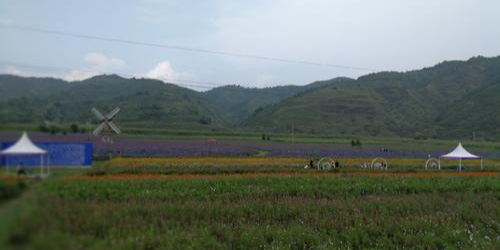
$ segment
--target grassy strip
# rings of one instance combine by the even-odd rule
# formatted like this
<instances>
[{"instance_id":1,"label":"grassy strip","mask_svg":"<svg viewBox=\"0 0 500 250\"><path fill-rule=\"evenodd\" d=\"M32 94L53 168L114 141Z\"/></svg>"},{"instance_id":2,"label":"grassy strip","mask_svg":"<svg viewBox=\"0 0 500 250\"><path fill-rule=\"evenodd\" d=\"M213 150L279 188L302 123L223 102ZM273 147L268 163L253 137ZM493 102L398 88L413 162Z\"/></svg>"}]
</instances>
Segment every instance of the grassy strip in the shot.
<instances>
[{"instance_id":1,"label":"grassy strip","mask_svg":"<svg viewBox=\"0 0 500 250\"><path fill-rule=\"evenodd\" d=\"M40 230L38 223L34 223L31 219L38 220L33 214L36 204L36 197L33 192L28 191L16 199L6 202L0 206L0 248L5 249L9 249L11 246L23 241L23 232L19 232L19 225L24 224L36 227L34 230ZM22 231L28 231L26 228Z\"/></svg>"},{"instance_id":2,"label":"grassy strip","mask_svg":"<svg viewBox=\"0 0 500 250\"><path fill-rule=\"evenodd\" d=\"M118 249L340 249L431 249L457 248L495 249L499 247L500 224L498 220L500 209L500 184L498 177L397 178L374 177L344 177L340 178L306 177L261 177L253 178L170 179L84 180L76 178L47 181L39 191L36 208L14 231L18 235L23 235L23 242L11 242L8 247L18 248L63 249L67 248ZM35 215L43 219L30 221Z\"/></svg>"},{"instance_id":3,"label":"grassy strip","mask_svg":"<svg viewBox=\"0 0 500 250\"><path fill-rule=\"evenodd\" d=\"M360 139L363 145L370 146L379 146L410 150L436 148L442 150L446 150L457 145L457 140L440 140L436 139L418 140L410 138L390 137L369 137L324 135L306 134L295 134L293 140L296 143L311 143L334 144L350 145L351 140L354 138ZM129 127L125 124L122 126L123 134L119 136L124 138L137 137L143 137L151 139L205 139L209 137L214 137L218 139L233 140L240 140L261 141L261 137L263 133L258 133L249 131L232 130L218 131L186 130L160 129L153 129L144 127ZM1 124L0 131L26 131L39 132L39 125L35 124ZM479 142L468 142L463 141L467 147L484 150L500 150L500 145L496 142L481 141ZM265 133L263 134L270 135L271 140L277 142L291 143L292 139L291 134L273 133ZM68 130L71 124L60 124L59 126ZM80 124L80 128L87 128L87 124Z\"/></svg>"}]
</instances>

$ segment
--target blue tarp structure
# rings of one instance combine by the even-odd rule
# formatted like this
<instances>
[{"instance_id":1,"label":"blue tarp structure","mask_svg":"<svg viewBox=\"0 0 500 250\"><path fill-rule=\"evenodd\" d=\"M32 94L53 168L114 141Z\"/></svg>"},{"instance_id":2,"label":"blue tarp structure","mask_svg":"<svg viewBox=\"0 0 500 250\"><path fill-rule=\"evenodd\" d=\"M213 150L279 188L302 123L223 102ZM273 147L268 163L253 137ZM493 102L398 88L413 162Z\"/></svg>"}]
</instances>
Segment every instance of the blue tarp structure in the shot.
<instances>
[{"instance_id":1,"label":"blue tarp structure","mask_svg":"<svg viewBox=\"0 0 500 250\"><path fill-rule=\"evenodd\" d=\"M92 164L92 153L93 151L91 142L68 143L64 142L46 142L42 143L35 143L35 145L47 151L48 153L43 159L45 165L56 166L83 166L90 167ZM35 167L40 166L41 161L40 156L32 155L10 155L8 156L2 156L1 163L2 166L17 166L21 165L26 166L31 166ZM6 142L1 144L1 150L6 149L13 145L13 142Z\"/></svg>"}]
</instances>

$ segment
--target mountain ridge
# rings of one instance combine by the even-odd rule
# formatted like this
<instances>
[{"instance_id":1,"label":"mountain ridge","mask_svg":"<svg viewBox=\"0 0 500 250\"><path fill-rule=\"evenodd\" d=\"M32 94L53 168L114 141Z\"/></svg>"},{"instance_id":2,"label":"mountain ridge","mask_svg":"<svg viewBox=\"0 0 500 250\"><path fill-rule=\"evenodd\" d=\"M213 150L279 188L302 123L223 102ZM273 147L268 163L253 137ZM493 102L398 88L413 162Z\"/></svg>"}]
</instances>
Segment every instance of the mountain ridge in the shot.
<instances>
[{"instance_id":1,"label":"mountain ridge","mask_svg":"<svg viewBox=\"0 0 500 250\"><path fill-rule=\"evenodd\" d=\"M378 136L435 137L465 136L471 134L464 131L458 132L453 126L453 121L457 124L457 117L465 117L458 110L451 114L444 112L455 103L459 103L470 93L489 87L500 81L500 57L486 58L480 56L464 61L444 62L432 67L406 72L381 72L360 77L354 82L348 85L341 85L313 91L296 98L288 99L281 103L269 107L262 112L247 119L242 125L247 129L257 131L266 130L276 132L289 132L292 125L296 130L314 133L349 135L348 134ZM497 132L477 124L470 126L475 122L468 120L469 127L480 130L487 136L497 136ZM485 120L490 123L496 122ZM446 124L442 123L446 119Z\"/></svg>"},{"instance_id":2,"label":"mountain ridge","mask_svg":"<svg viewBox=\"0 0 500 250\"><path fill-rule=\"evenodd\" d=\"M500 118L497 114L500 107L500 73L500 57L474 57L464 61L446 61L424 69L401 72L384 71L361 76L356 79L336 78L300 86L293 85L262 88L248 88L232 85L217 88L204 92L199 92L161 81L148 79L125 78L115 75L100 75L81 81L69 82L52 78L30 78L7 75L0 75L0 122L39 123L46 120L65 123L70 122L83 123L91 119L90 108L96 106L104 112L117 106L122 106L124 111L120 114L120 122L128 126L165 127L177 129L226 130L240 130L267 133L288 133L293 128L296 133L354 136L358 135L379 136L396 136L422 138L439 137L469 137L473 130L488 139L500 135Z\"/></svg>"}]
</instances>

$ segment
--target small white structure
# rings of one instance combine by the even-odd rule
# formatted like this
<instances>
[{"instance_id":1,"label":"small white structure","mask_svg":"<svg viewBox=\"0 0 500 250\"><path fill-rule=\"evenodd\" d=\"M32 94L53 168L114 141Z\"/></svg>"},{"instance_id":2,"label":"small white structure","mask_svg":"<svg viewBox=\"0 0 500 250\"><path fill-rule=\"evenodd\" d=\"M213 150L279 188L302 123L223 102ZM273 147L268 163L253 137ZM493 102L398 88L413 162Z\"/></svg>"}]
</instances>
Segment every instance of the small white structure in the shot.
<instances>
[{"instance_id":1,"label":"small white structure","mask_svg":"<svg viewBox=\"0 0 500 250\"><path fill-rule=\"evenodd\" d=\"M425 164L425 167L426 171L429 167L432 168L440 168L440 161L438 159L434 158L430 158L432 157L428 158Z\"/></svg>"},{"instance_id":2,"label":"small white structure","mask_svg":"<svg viewBox=\"0 0 500 250\"><path fill-rule=\"evenodd\" d=\"M373 169L380 169L387 170L388 168L388 162L383 158L377 157L372 160L370 167Z\"/></svg>"},{"instance_id":3,"label":"small white structure","mask_svg":"<svg viewBox=\"0 0 500 250\"><path fill-rule=\"evenodd\" d=\"M481 157L475 155L470 153L463 147L461 143L459 143L459 145L451 152L447 154L443 155L439 157L439 169L441 169L441 164L440 162L441 158L456 159L460 160L459 161L459 172L461 172L462 166L462 160L465 159L481 159L481 169L483 169L483 162L481 158Z\"/></svg>"},{"instance_id":4,"label":"small white structure","mask_svg":"<svg viewBox=\"0 0 500 250\"><path fill-rule=\"evenodd\" d=\"M11 156L21 156L40 155L40 165L41 177L44 177L44 155L47 155L47 151L44 150L35 145L29 138L26 132L24 132L20 139L16 143L10 147L0 152L0 156L6 157ZM46 170L50 173L49 169Z\"/></svg>"},{"instance_id":5,"label":"small white structure","mask_svg":"<svg viewBox=\"0 0 500 250\"><path fill-rule=\"evenodd\" d=\"M335 161L331 158L327 157L324 157L319 160L317 165L317 169L324 170L329 170L333 168L334 169L336 168Z\"/></svg>"}]
</instances>

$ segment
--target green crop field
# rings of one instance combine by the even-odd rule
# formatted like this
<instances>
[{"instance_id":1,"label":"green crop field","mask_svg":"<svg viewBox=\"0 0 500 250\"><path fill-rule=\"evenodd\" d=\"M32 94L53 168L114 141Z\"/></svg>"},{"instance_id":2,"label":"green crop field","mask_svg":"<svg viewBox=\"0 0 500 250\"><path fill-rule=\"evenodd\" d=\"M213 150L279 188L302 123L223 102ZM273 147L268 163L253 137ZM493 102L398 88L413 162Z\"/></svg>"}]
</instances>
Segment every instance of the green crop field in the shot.
<instances>
[{"instance_id":1,"label":"green crop field","mask_svg":"<svg viewBox=\"0 0 500 250\"><path fill-rule=\"evenodd\" d=\"M318 175L314 172L294 171L292 165L287 167L255 164L239 165L236 172L222 171L233 168L230 164L220 165L217 171L200 171L204 164L198 163L191 168L185 163L177 166L154 163L135 165L121 162L100 164L90 169L56 170L53 176L42 181L5 177L0 181L0 248L5 249L500 249L500 177L496 171L474 172L462 176L450 171L440 171L431 175L422 171L406 176L408 169L402 168L398 175L398 166L390 173L356 175L354 170L330 171L331 175ZM272 176L265 173L281 173ZM486 177L480 173L490 173Z\"/></svg>"}]
</instances>

